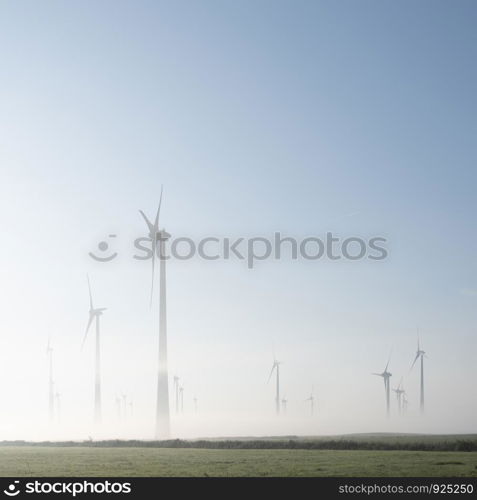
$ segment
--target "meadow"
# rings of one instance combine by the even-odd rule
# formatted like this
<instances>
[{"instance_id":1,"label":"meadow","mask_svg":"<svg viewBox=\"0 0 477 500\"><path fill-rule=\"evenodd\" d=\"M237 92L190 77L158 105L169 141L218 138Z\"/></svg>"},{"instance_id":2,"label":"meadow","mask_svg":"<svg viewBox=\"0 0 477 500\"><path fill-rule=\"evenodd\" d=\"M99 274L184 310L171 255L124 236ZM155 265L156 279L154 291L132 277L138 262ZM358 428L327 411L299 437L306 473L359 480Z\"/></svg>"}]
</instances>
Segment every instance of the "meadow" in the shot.
<instances>
[{"instance_id":1,"label":"meadow","mask_svg":"<svg viewBox=\"0 0 477 500\"><path fill-rule=\"evenodd\" d=\"M342 439L306 438L292 439L228 440L175 441L168 443L141 442L23 443L4 443L0 448L0 476L52 476L61 477L84 476L151 476L186 477L289 476L380 477L477 477L477 451L471 451L476 442L474 436L459 437L397 436L368 435L364 436L348 436ZM336 441L353 449L327 449Z\"/></svg>"}]
</instances>

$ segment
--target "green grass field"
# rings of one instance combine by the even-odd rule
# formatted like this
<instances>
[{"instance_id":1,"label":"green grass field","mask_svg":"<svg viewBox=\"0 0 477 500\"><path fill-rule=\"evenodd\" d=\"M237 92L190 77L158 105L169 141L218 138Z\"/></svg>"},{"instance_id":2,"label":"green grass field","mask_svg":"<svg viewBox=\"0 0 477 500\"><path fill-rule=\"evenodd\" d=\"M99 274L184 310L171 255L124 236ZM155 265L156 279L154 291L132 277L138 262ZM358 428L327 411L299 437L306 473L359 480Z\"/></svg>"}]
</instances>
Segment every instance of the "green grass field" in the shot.
<instances>
[{"instance_id":1,"label":"green grass field","mask_svg":"<svg viewBox=\"0 0 477 500\"><path fill-rule=\"evenodd\" d=\"M96 447L2 446L0 450L0 476L54 476L58 477L81 476L269 476L377 476L385 477L426 476L442 477L477 476L477 452L467 452L332 450L306 450L210 449L186 449L119 447L110 448Z\"/></svg>"}]
</instances>

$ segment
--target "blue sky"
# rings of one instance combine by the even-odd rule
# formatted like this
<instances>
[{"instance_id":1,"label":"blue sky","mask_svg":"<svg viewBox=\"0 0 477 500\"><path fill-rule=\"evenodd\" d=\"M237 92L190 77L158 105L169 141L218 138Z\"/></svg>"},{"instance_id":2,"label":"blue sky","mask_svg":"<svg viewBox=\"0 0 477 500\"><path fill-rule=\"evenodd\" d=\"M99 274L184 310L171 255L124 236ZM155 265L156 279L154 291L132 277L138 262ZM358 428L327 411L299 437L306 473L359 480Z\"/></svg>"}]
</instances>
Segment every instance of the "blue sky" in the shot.
<instances>
[{"instance_id":1,"label":"blue sky","mask_svg":"<svg viewBox=\"0 0 477 500\"><path fill-rule=\"evenodd\" d=\"M89 271L103 303L110 307L104 326L105 353L118 349L116 361L105 359L105 391L111 402L120 385L135 394L146 422L152 411L145 382L132 382L135 362L126 358L133 342L137 342L137 361L154 352L154 330L147 312L148 267L131 260L128 244L145 230L137 210L155 211L161 183L165 186L163 222L172 234L242 236L282 233L299 236L324 234L327 230L343 235L383 235L388 239L389 259L381 263L264 262L251 272L238 262L203 262L171 263L169 277L170 363L192 380L219 424L253 405L261 416L274 407L271 387L257 385L259 377L266 379L272 347L285 359L284 382L299 401L313 381L323 398L323 425L300 421L287 430L310 432L354 431L365 428L348 421L332 426L353 402L337 397L353 378L371 414L362 411L362 419L380 427L381 387L369 374L382 366L392 346L396 375L406 375L418 324L429 352L429 401L433 430L470 431L477 413L476 402L451 389L456 385L473 391L477 286L475 217L476 55L476 4L471 1L258 1L200 1L0 2L0 198L4 243L0 251L6 309L3 342L18 350L28 340L30 347L19 384L10 397L28 390L29 370L42 373L46 365L37 356L51 333L65 358L57 373L66 396L76 391L82 408L89 405L87 364L72 375L66 360L76 356L87 315L85 275ZM93 263L86 254L109 233L117 233L120 257L109 265ZM213 376L223 365L235 367L222 384L238 389L228 399L229 415L211 394L227 392ZM343 356L343 379L330 377L337 356ZM207 357L209 370L194 361L194 352ZM452 392L452 405L440 398L441 386ZM20 399L17 409L44 402ZM415 399L417 383L410 374L409 391ZM116 372L117 358L131 368ZM77 397L64 402L73 414ZM463 408L459 419L445 408ZM255 431L256 414L244 432ZM45 380L38 380L38 395ZM224 424L223 432L235 432Z\"/></svg>"}]
</instances>

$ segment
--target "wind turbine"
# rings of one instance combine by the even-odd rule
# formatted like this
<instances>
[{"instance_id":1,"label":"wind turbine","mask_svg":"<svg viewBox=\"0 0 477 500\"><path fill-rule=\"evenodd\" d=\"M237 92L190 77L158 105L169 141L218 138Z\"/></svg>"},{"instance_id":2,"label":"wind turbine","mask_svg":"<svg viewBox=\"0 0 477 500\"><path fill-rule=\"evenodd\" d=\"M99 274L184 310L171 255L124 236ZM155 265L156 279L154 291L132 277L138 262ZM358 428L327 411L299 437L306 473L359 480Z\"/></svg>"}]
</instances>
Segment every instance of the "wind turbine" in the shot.
<instances>
[{"instance_id":1,"label":"wind turbine","mask_svg":"<svg viewBox=\"0 0 477 500\"><path fill-rule=\"evenodd\" d=\"M428 357L425 355L425 351L422 350L420 346L419 334L418 332L417 349L416 355L411 367L411 371L419 357L420 359L420 411L422 415L424 412L424 357Z\"/></svg>"},{"instance_id":2,"label":"wind turbine","mask_svg":"<svg viewBox=\"0 0 477 500\"><path fill-rule=\"evenodd\" d=\"M140 212L148 227L150 237L152 246L152 267L151 290L151 304L152 306L155 262L157 246L157 242L160 241L160 276L159 319L159 357L157 387L156 414L156 438L161 438L165 439L169 438L170 430L169 393L167 361L167 329L166 306L166 272L165 243L172 236L163 229L159 231L159 218L162 201L162 185L159 203L154 222L150 221L145 214L141 210Z\"/></svg>"},{"instance_id":3,"label":"wind turbine","mask_svg":"<svg viewBox=\"0 0 477 500\"><path fill-rule=\"evenodd\" d=\"M151 222L142 210L138 210L146 223L148 227L149 233L149 238L151 239L151 243L152 257L151 261L152 265L151 280L150 305L152 308L154 286L155 266L155 259L157 252L157 245L159 230L159 218L162 201L163 188L161 185L161 190L159 203L154 222Z\"/></svg>"},{"instance_id":4,"label":"wind turbine","mask_svg":"<svg viewBox=\"0 0 477 500\"><path fill-rule=\"evenodd\" d=\"M376 375L382 377L384 381L385 392L386 398L386 407L387 417L391 416L390 415L390 385L389 380L392 375L391 373L387 371L389 364L391 356L391 353L388 360L388 361L384 370L382 373L373 373L373 375Z\"/></svg>"},{"instance_id":5,"label":"wind turbine","mask_svg":"<svg viewBox=\"0 0 477 500\"><path fill-rule=\"evenodd\" d=\"M314 412L314 403L315 399L313 393L313 386L312 389L309 399L308 397L305 401L306 402L310 401L310 414L313 418Z\"/></svg>"},{"instance_id":6,"label":"wind turbine","mask_svg":"<svg viewBox=\"0 0 477 500\"><path fill-rule=\"evenodd\" d=\"M269 382L272 376L274 371L276 371L276 394L275 398L276 408L276 414L279 415L280 413L280 364L282 364L282 362L278 361L274 358L273 364L272 367L267 383Z\"/></svg>"},{"instance_id":7,"label":"wind turbine","mask_svg":"<svg viewBox=\"0 0 477 500\"><path fill-rule=\"evenodd\" d=\"M181 409L181 413L183 413L184 409L184 404L183 395L184 389L181 385L179 388L180 402Z\"/></svg>"},{"instance_id":8,"label":"wind turbine","mask_svg":"<svg viewBox=\"0 0 477 500\"><path fill-rule=\"evenodd\" d=\"M405 393L404 387L403 389L402 387L402 377L397 388L393 389L393 393L395 391L398 404L398 414L402 416L402 398Z\"/></svg>"},{"instance_id":9,"label":"wind turbine","mask_svg":"<svg viewBox=\"0 0 477 500\"><path fill-rule=\"evenodd\" d=\"M193 400L194 404L194 410L196 414L198 410L198 401L197 397L194 396Z\"/></svg>"},{"instance_id":10,"label":"wind turbine","mask_svg":"<svg viewBox=\"0 0 477 500\"><path fill-rule=\"evenodd\" d=\"M61 394L58 392L56 392L55 395L56 405L57 421L60 422L61 406L61 402L60 404L61 398Z\"/></svg>"},{"instance_id":11,"label":"wind turbine","mask_svg":"<svg viewBox=\"0 0 477 500\"><path fill-rule=\"evenodd\" d=\"M119 421L121 418L121 399L116 393L115 401L116 405L117 414Z\"/></svg>"},{"instance_id":12,"label":"wind turbine","mask_svg":"<svg viewBox=\"0 0 477 500\"><path fill-rule=\"evenodd\" d=\"M123 411L124 419L127 419L127 395L123 393L122 396L123 407Z\"/></svg>"},{"instance_id":13,"label":"wind turbine","mask_svg":"<svg viewBox=\"0 0 477 500\"><path fill-rule=\"evenodd\" d=\"M50 344L50 338L48 338L48 342L46 350L47 357L49 358L49 418L50 422L54 422L54 392L53 369L53 349Z\"/></svg>"},{"instance_id":14,"label":"wind turbine","mask_svg":"<svg viewBox=\"0 0 477 500\"><path fill-rule=\"evenodd\" d=\"M283 398L281 402L282 406L282 413L285 414L286 414L287 408L287 404L288 400L284 398Z\"/></svg>"},{"instance_id":15,"label":"wind turbine","mask_svg":"<svg viewBox=\"0 0 477 500\"><path fill-rule=\"evenodd\" d=\"M179 413L179 378L176 374L173 378L174 383L175 401L176 413Z\"/></svg>"},{"instance_id":16,"label":"wind turbine","mask_svg":"<svg viewBox=\"0 0 477 500\"><path fill-rule=\"evenodd\" d=\"M81 347L83 347L87 337L89 330L94 320L95 321L96 331L96 341L95 364L95 380L94 417L95 423L101 423L101 386L100 363L100 317L107 308L94 308L89 277L87 277L90 302L89 319Z\"/></svg>"},{"instance_id":17,"label":"wind turbine","mask_svg":"<svg viewBox=\"0 0 477 500\"><path fill-rule=\"evenodd\" d=\"M402 397L402 411L404 416L407 412L408 405L408 401L406 396L406 392L404 390Z\"/></svg>"}]
</instances>

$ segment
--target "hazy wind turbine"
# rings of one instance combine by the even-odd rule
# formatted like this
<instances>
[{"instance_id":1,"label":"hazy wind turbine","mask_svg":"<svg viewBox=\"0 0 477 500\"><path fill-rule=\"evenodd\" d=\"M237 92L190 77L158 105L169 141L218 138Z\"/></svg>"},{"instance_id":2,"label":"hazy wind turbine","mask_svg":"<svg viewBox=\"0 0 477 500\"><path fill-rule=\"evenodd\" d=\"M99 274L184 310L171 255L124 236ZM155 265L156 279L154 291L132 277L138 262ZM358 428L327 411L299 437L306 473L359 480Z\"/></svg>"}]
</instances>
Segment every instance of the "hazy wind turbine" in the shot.
<instances>
[{"instance_id":1,"label":"hazy wind turbine","mask_svg":"<svg viewBox=\"0 0 477 500\"><path fill-rule=\"evenodd\" d=\"M95 378L94 419L96 423L101 423L101 386L100 363L100 317L107 308L94 308L89 277L87 277L90 302L89 319L86 329L82 344L83 347L87 337L90 327L95 319L96 333L95 372Z\"/></svg>"},{"instance_id":2,"label":"hazy wind turbine","mask_svg":"<svg viewBox=\"0 0 477 500\"><path fill-rule=\"evenodd\" d=\"M282 410L283 414L286 414L287 408L287 404L288 400L284 398L283 398L281 402L282 404Z\"/></svg>"},{"instance_id":3,"label":"hazy wind turbine","mask_svg":"<svg viewBox=\"0 0 477 500\"><path fill-rule=\"evenodd\" d=\"M412 364L411 369L413 368L419 357L420 359L420 411L422 415L424 412L424 361L425 353L420 347L419 333L418 332L417 346L417 350L415 358Z\"/></svg>"},{"instance_id":4,"label":"hazy wind turbine","mask_svg":"<svg viewBox=\"0 0 477 500\"><path fill-rule=\"evenodd\" d=\"M402 397L402 411L404 416L407 412L408 405L408 401L406 396L406 392L404 390Z\"/></svg>"},{"instance_id":5,"label":"hazy wind turbine","mask_svg":"<svg viewBox=\"0 0 477 500\"><path fill-rule=\"evenodd\" d=\"M127 416L127 396L126 394L122 394L123 412L124 417L126 420Z\"/></svg>"},{"instance_id":6,"label":"hazy wind turbine","mask_svg":"<svg viewBox=\"0 0 477 500\"><path fill-rule=\"evenodd\" d=\"M198 410L198 401L197 397L194 396L193 400L194 404L194 410L196 414Z\"/></svg>"},{"instance_id":7,"label":"hazy wind turbine","mask_svg":"<svg viewBox=\"0 0 477 500\"><path fill-rule=\"evenodd\" d=\"M274 360L270 374L267 383L269 382L272 376L274 371L276 370L276 394L275 398L276 406L276 414L279 415L280 413L280 364L282 364L282 362L277 361L274 357Z\"/></svg>"},{"instance_id":8,"label":"hazy wind turbine","mask_svg":"<svg viewBox=\"0 0 477 500\"><path fill-rule=\"evenodd\" d=\"M376 375L382 377L384 381L385 392L386 398L386 409L387 415L389 418L390 414L390 385L389 380L392 375L391 373L387 371L391 356L392 355L390 355L384 371L381 373L373 373L373 375Z\"/></svg>"},{"instance_id":9,"label":"hazy wind turbine","mask_svg":"<svg viewBox=\"0 0 477 500\"><path fill-rule=\"evenodd\" d=\"M173 378L174 386L175 397L175 401L176 413L179 413L179 378L176 374Z\"/></svg>"},{"instance_id":10,"label":"hazy wind turbine","mask_svg":"<svg viewBox=\"0 0 477 500\"><path fill-rule=\"evenodd\" d=\"M165 249L165 242L170 238L170 234L163 229L159 231L159 218L162 201L162 185L159 203L154 222L151 222L141 210L140 212L148 227L152 246L152 269L151 292L151 306L152 304L154 277L154 270L157 246L159 240L160 259L159 322L159 356L157 390L156 413L156 438L160 438L167 439L170 434L169 390L168 381L167 356L167 329L166 306L166 268Z\"/></svg>"},{"instance_id":11,"label":"hazy wind turbine","mask_svg":"<svg viewBox=\"0 0 477 500\"><path fill-rule=\"evenodd\" d=\"M61 404L60 402L61 398L61 394L58 392L55 393L56 406L57 422L60 422L61 408Z\"/></svg>"},{"instance_id":12,"label":"hazy wind turbine","mask_svg":"<svg viewBox=\"0 0 477 500\"><path fill-rule=\"evenodd\" d=\"M54 392L53 369L53 350L50 344L50 338L48 338L48 342L46 352L47 356L49 359L49 418L50 422L54 422Z\"/></svg>"},{"instance_id":13,"label":"hazy wind turbine","mask_svg":"<svg viewBox=\"0 0 477 500\"><path fill-rule=\"evenodd\" d=\"M402 416L402 397L405 392L405 391L402 387L402 377L397 388L393 389L393 390L396 394L397 401L398 405L398 414Z\"/></svg>"},{"instance_id":14,"label":"hazy wind turbine","mask_svg":"<svg viewBox=\"0 0 477 500\"><path fill-rule=\"evenodd\" d=\"M181 385L179 388L180 402L181 410L182 414L184 410L184 404L183 395L184 389Z\"/></svg>"},{"instance_id":15,"label":"hazy wind turbine","mask_svg":"<svg viewBox=\"0 0 477 500\"><path fill-rule=\"evenodd\" d=\"M314 401L315 399L313 393L313 387L309 398L306 399L305 402L310 402L310 413L312 417L314 414Z\"/></svg>"},{"instance_id":16,"label":"hazy wind turbine","mask_svg":"<svg viewBox=\"0 0 477 500\"><path fill-rule=\"evenodd\" d=\"M117 412L118 419L121 419L121 400L119 396L117 395L116 394L115 400Z\"/></svg>"}]
</instances>

